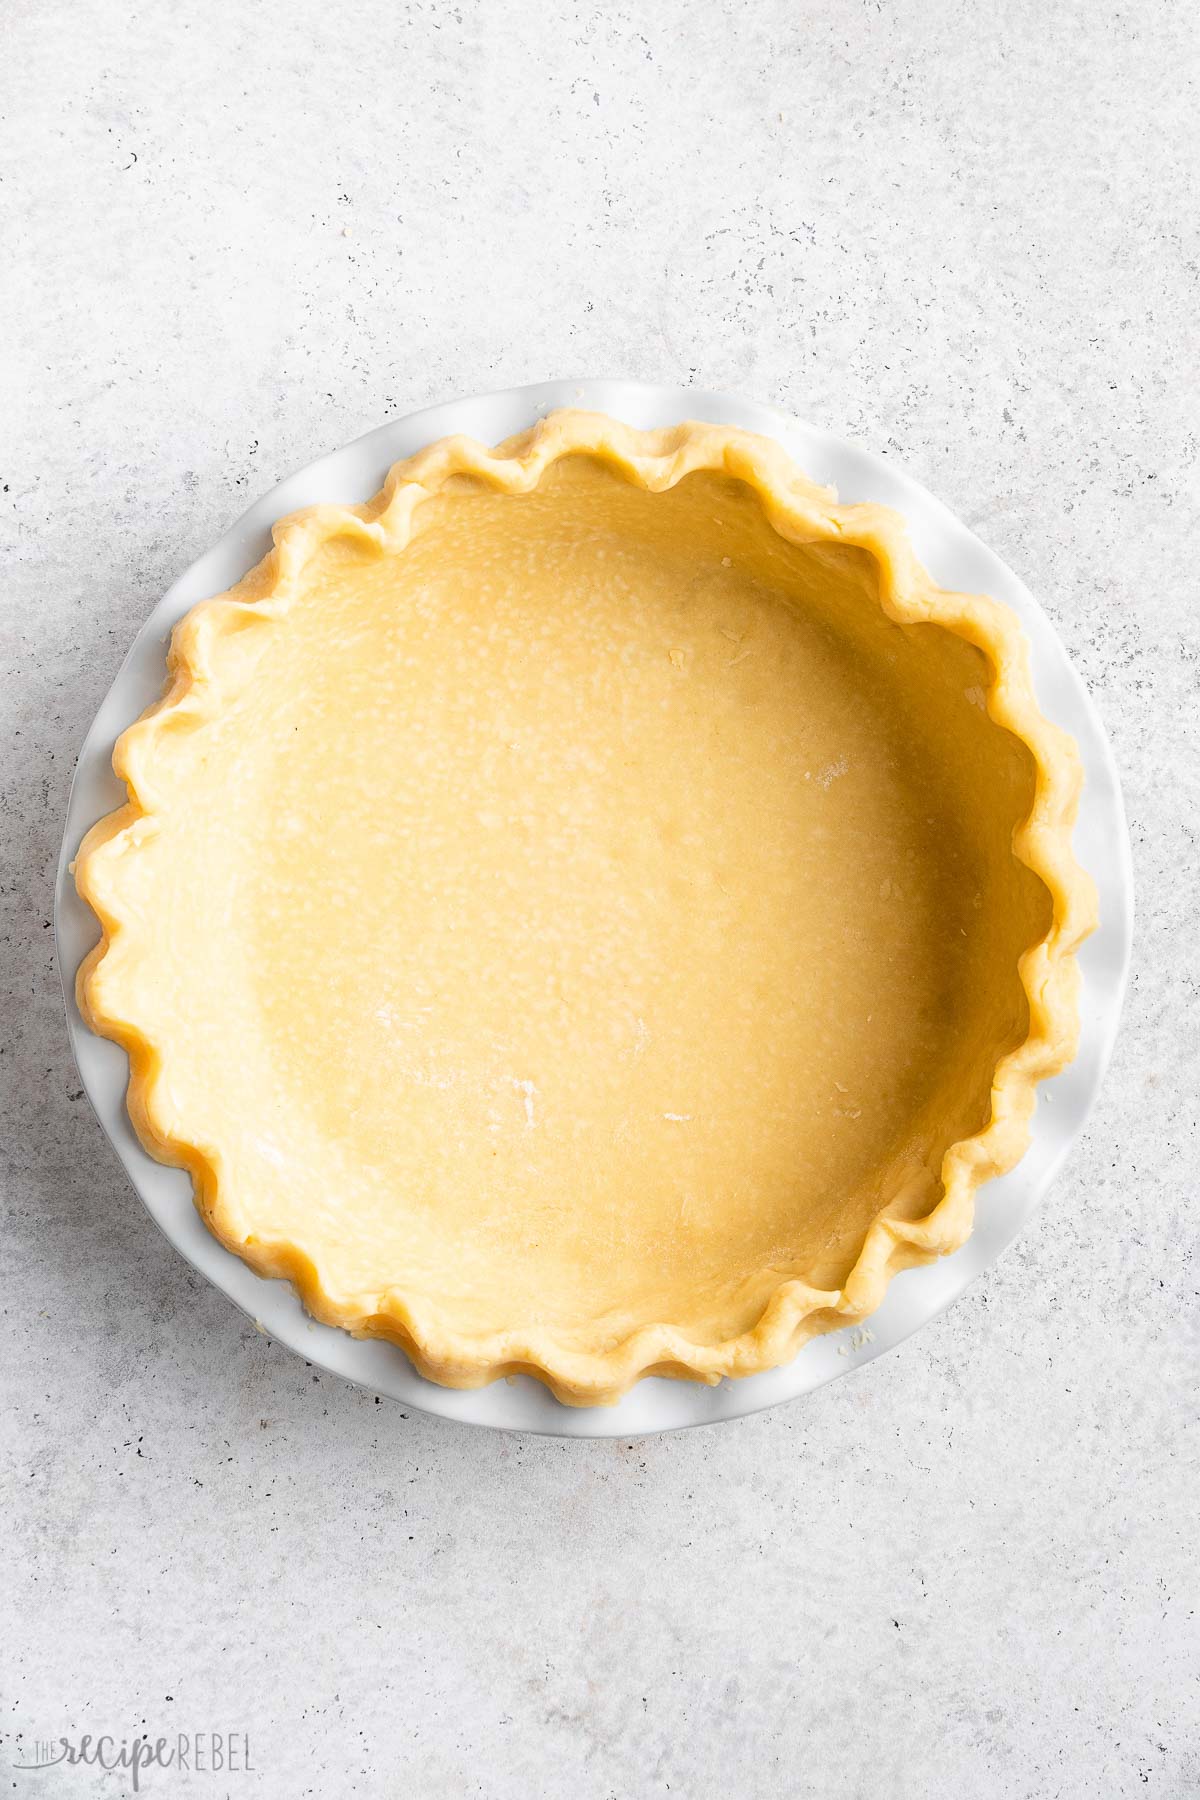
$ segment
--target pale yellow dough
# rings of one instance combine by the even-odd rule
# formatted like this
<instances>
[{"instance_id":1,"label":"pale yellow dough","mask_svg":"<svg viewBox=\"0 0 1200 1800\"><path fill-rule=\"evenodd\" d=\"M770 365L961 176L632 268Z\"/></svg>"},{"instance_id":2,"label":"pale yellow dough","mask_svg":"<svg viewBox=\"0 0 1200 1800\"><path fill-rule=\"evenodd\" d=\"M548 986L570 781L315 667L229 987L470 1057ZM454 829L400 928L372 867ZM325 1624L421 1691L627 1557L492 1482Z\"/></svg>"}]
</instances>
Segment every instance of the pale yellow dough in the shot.
<instances>
[{"instance_id":1,"label":"pale yellow dough","mask_svg":"<svg viewBox=\"0 0 1200 1800\"><path fill-rule=\"evenodd\" d=\"M570 1403L610 1402L647 1371L714 1379L779 1364L811 1333L866 1316L896 1270L958 1247L970 1229L974 1188L1022 1154L1037 1080L1064 1066L1076 1044L1075 949L1094 919L1091 890L1068 847L1079 778L1075 748L1036 711L1017 620L994 601L938 591L913 560L897 517L812 487L769 441L703 424L643 435L598 416L563 413L497 450L448 439L393 470L382 493L362 508L320 507L277 526L275 551L233 592L195 608L175 631L165 701L121 738L115 760L131 804L88 834L76 874L105 931L79 982L84 1015L130 1050L130 1115L151 1153L189 1168L211 1229L259 1271L292 1278L318 1318L401 1343L427 1376L459 1386L528 1368Z\"/></svg>"}]
</instances>

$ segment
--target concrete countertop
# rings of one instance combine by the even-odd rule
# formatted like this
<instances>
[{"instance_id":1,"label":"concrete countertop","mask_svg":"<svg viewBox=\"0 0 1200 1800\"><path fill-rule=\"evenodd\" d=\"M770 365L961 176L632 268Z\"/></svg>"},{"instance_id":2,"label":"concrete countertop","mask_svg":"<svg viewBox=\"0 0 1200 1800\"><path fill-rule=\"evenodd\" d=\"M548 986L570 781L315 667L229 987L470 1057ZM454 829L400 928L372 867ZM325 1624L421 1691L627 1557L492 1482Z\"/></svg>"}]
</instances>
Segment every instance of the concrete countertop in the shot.
<instances>
[{"instance_id":1,"label":"concrete countertop","mask_svg":"<svg viewBox=\"0 0 1200 1800\"><path fill-rule=\"evenodd\" d=\"M1197 1496L1200 682L1196 393L1200 376L1200 30L1194 5L748 0L741 4L361 4L10 0L1 86L0 709L5 729L0 814L0 1479L0 1767L14 1795L124 1794L128 1780L79 1766L24 1773L39 1738L248 1733L250 1771L141 1775L143 1793L510 1800L652 1797L1200 1795ZM281 474L392 415L449 395L585 371L745 391L902 460L1023 575L1048 608L1104 713L1126 784L1140 901L1133 984L1114 1067L1085 1139L1032 1230L962 1302L891 1356L791 1407L733 1426L640 1442L563 1444L459 1430L317 1376L196 1281L151 1227L81 1096L67 1045L49 927L52 876L75 750L143 615L179 571Z\"/></svg>"}]
</instances>

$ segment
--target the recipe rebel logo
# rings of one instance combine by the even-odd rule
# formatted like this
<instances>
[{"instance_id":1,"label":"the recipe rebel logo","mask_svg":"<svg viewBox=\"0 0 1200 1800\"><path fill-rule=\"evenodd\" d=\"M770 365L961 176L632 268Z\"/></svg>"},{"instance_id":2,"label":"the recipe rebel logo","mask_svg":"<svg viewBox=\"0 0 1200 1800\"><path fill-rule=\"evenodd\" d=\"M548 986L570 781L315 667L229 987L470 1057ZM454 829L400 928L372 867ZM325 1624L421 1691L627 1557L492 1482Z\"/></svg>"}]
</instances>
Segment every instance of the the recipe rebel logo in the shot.
<instances>
[{"instance_id":1,"label":"the recipe rebel logo","mask_svg":"<svg viewBox=\"0 0 1200 1800\"><path fill-rule=\"evenodd\" d=\"M133 1793L139 1792L142 1775L151 1769L168 1769L180 1773L228 1775L255 1772L248 1732L181 1732L152 1739L147 1735L119 1740L108 1734L34 1740L31 1760L13 1763L14 1769L35 1773L57 1767L75 1767L128 1773Z\"/></svg>"}]
</instances>

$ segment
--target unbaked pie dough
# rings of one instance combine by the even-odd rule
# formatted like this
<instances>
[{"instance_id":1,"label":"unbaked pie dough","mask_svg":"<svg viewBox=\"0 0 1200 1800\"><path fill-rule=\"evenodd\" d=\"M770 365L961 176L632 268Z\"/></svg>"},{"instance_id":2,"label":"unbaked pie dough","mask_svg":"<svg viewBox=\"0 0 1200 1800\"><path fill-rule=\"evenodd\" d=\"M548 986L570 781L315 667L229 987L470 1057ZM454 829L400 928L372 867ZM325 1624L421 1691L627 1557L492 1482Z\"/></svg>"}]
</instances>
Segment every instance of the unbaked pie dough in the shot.
<instances>
[{"instance_id":1,"label":"unbaked pie dough","mask_svg":"<svg viewBox=\"0 0 1200 1800\"><path fill-rule=\"evenodd\" d=\"M190 1170L202 1214L219 1239L263 1274L291 1279L316 1318L401 1344L425 1376L461 1387L528 1370L568 1403L610 1403L647 1372L713 1381L781 1364L812 1334L868 1316L896 1271L957 1248L970 1232L975 1188L1021 1157L1038 1080L1063 1068L1077 1042L1075 950L1095 919L1093 896L1068 843L1080 780L1075 746L1037 712L1016 617L994 600L939 591L914 560L898 516L812 486L773 442L702 423L642 434L602 416L565 412L495 450L448 438L392 470L382 492L362 507L319 506L280 523L272 553L229 594L196 606L174 632L165 698L119 740L114 761L130 802L87 835L76 876L104 931L78 982L85 1018L129 1051L131 1119L152 1155Z\"/></svg>"}]
</instances>

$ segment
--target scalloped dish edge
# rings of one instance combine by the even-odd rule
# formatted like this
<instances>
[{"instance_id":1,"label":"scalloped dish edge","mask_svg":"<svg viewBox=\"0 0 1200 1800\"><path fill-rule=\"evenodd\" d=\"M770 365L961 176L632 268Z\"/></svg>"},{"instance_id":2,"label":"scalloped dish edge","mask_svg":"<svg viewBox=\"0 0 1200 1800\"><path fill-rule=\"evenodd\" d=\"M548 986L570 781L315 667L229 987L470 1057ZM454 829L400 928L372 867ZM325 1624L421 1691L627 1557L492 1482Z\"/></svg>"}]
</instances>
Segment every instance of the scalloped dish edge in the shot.
<instances>
[{"instance_id":1,"label":"scalloped dish edge","mask_svg":"<svg viewBox=\"0 0 1200 1800\"><path fill-rule=\"evenodd\" d=\"M138 1138L152 1157L191 1174L198 1210L217 1239L262 1276L288 1279L313 1317L362 1337L379 1337L400 1345L422 1376L446 1386L477 1387L509 1373L531 1373L568 1405L612 1404L645 1375L663 1375L709 1382L757 1373L789 1361L809 1337L864 1320L880 1305L893 1275L959 1249L972 1230L976 1189L1014 1167L1026 1150L1037 1085L1072 1061L1079 1040L1077 950L1098 921L1094 885L1073 857L1070 837L1083 782L1074 739L1042 716L1034 696L1024 630L1012 610L992 598L939 589L919 564L900 514L875 503L839 504L832 490L809 483L779 444L744 430L695 422L643 432L600 414L565 411L492 449L464 436L445 437L391 468L379 493L360 506L312 506L275 524L272 550L233 590L192 607L173 630L164 695L117 739L112 768L126 786L129 801L86 833L73 866L78 891L100 921L101 940L79 966L76 987L79 1009L90 1030L119 1044L129 1056L127 1108ZM414 509L453 475L473 475L510 494L528 493L555 460L578 453L595 457L632 484L661 493L697 469L721 473L748 484L775 531L792 542L834 541L866 551L876 564L880 607L899 624L934 623L967 640L984 654L992 672L985 700L990 719L1026 746L1035 768L1034 803L1013 837L1013 854L1042 881L1051 899L1051 926L1017 963L1029 1010L1028 1036L998 1061L992 1078L990 1118L983 1129L950 1145L941 1164L942 1197L923 1219L876 1216L844 1287L829 1291L783 1279L752 1329L717 1344L697 1343L668 1322L643 1325L615 1345L586 1352L558 1343L550 1330L496 1332L476 1337L418 1326L403 1296L389 1290L351 1313L324 1289L318 1267L295 1243L263 1241L240 1232L223 1182L220 1152L167 1129L155 1102L163 1055L133 1021L102 1007L93 977L118 936L133 929L117 885L105 881L97 853L119 836L132 849L154 813L153 766L161 730L200 727L220 707L211 663L214 641L249 614L284 613L308 559L332 536L356 536L396 553L408 543Z\"/></svg>"}]
</instances>

